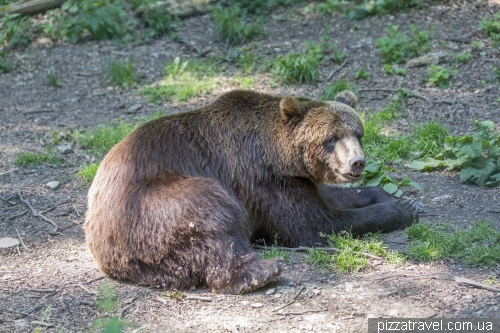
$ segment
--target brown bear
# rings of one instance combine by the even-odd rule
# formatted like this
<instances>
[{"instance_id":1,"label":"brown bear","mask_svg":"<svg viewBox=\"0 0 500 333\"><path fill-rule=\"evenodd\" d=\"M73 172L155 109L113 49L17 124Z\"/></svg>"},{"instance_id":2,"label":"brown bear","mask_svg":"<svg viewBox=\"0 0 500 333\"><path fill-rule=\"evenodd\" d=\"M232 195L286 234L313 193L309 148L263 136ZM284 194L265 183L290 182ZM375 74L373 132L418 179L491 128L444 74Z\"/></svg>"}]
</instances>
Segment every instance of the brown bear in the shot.
<instances>
[{"instance_id":1,"label":"brown bear","mask_svg":"<svg viewBox=\"0 0 500 333\"><path fill-rule=\"evenodd\" d=\"M364 129L360 118L354 110L357 104L356 96L347 91L338 94L334 101L326 102L288 96L280 97L249 91L232 91L221 96L211 104L190 112L168 116L148 122L131 133L111 150L101 163L89 192L85 228L88 247L105 274L137 283L181 289L202 285L208 285L213 292L232 293L250 292L266 284L282 272L282 258L261 260L251 245L252 239L278 239L285 246L314 246L326 242L325 235L349 229L355 234L400 229L411 224L420 206L416 203L397 199L377 187L341 188L329 184L358 180L364 168L365 160L361 143Z\"/></svg>"}]
</instances>

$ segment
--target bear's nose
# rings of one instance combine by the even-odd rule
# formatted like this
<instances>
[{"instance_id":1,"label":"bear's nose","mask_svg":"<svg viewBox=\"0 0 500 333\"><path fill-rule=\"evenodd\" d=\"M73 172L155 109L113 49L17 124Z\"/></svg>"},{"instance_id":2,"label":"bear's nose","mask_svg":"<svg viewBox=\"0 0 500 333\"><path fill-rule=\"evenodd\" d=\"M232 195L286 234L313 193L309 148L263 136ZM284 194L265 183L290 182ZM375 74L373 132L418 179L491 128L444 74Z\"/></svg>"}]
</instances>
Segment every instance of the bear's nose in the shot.
<instances>
[{"instance_id":1,"label":"bear's nose","mask_svg":"<svg viewBox=\"0 0 500 333\"><path fill-rule=\"evenodd\" d=\"M364 169L366 162L365 163L365 158L360 156L357 156L349 160L349 164L351 168L351 169L356 175L360 175Z\"/></svg>"}]
</instances>

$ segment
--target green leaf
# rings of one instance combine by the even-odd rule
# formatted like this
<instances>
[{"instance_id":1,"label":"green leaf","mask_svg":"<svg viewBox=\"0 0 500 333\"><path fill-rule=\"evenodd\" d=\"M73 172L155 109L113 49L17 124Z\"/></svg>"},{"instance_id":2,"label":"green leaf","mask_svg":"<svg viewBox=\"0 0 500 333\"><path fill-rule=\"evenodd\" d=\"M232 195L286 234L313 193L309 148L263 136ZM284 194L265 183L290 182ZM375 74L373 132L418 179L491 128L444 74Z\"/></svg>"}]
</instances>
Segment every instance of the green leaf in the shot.
<instances>
[{"instance_id":1,"label":"green leaf","mask_svg":"<svg viewBox=\"0 0 500 333\"><path fill-rule=\"evenodd\" d=\"M93 16L89 18L89 23L92 34L96 32L99 25L99 21L97 17Z\"/></svg>"},{"instance_id":2,"label":"green leaf","mask_svg":"<svg viewBox=\"0 0 500 333\"><path fill-rule=\"evenodd\" d=\"M457 157L466 156L472 159L476 157L481 154L482 150L482 139L476 136L464 136L456 141L456 146L451 150Z\"/></svg>"},{"instance_id":3,"label":"green leaf","mask_svg":"<svg viewBox=\"0 0 500 333\"><path fill-rule=\"evenodd\" d=\"M444 163L443 161L438 160L431 158L429 158L423 161L413 161L410 166L410 168L415 170L422 171L428 171L433 170L440 167L443 167Z\"/></svg>"},{"instance_id":4,"label":"green leaf","mask_svg":"<svg viewBox=\"0 0 500 333\"><path fill-rule=\"evenodd\" d=\"M483 157L475 159L470 167L462 170L460 176L460 181L463 182L468 181L478 186L483 186L488 179L496 170L496 166L493 159L486 159Z\"/></svg>"},{"instance_id":5,"label":"green leaf","mask_svg":"<svg viewBox=\"0 0 500 333\"><path fill-rule=\"evenodd\" d=\"M396 184L390 183L388 183L383 186L383 190L384 190L390 194L393 194L397 192L398 190L398 186Z\"/></svg>"}]
</instances>

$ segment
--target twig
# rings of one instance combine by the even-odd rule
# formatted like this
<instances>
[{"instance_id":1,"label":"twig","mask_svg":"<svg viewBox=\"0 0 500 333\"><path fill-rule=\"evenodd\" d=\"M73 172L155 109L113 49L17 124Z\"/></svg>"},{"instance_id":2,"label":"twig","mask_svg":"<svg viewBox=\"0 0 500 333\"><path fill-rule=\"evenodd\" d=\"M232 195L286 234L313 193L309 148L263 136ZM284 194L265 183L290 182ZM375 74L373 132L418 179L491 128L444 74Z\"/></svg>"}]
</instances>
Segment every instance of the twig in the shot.
<instances>
[{"instance_id":1,"label":"twig","mask_svg":"<svg viewBox=\"0 0 500 333\"><path fill-rule=\"evenodd\" d=\"M52 220L47 218L43 215L35 212L35 211L28 199L24 199L20 193L18 193L18 195L21 201L27 205L30 209L32 213L33 216L42 218L42 219L51 224L54 226L54 230L51 232L52 234L57 232L59 228L57 224L53 221Z\"/></svg>"},{"instance_id":2,"label":"twig","mask_svg":"<svg viewBox=\"0 0 500 333\"><path fill-rule=\"evenodd\" d=\"M90 290L81 284L78 284L79 287L85 291L90 294L95 294L95 292L90 291Z\"/></svg>"},{"instance_id":3,"label":"twig","mask_svg":"<svg viewBox=\"0 0 500 333\"><path fill-rule=\"evenodd\" d=\"M331 72L328 76L326 80L328 81L331 80L332 77L338 72L347 64L348 60L349 59L345 59L343 63L338 67Z\"/></svg>"},{"instance_id":4,"label":"twig","mask_svg":"<svg viewBox=\"0 0 500 333\"><path fill-rule=\"evenodd\" d=\"M362 89L358 89L358 91L381 91L392 92L396 92L400 91L398 89L384 88L360 88ZM411 91L410 93L410 97L409 95L408 98L413 97L422 99L426 101L427 102L432 102L432 101L428 99L428 98L413 91Z\"/></svg>"},{"instance_id":5,"label":"twig","mask_svg":"<svg viewBox=\"0 0 500 333\"><path fill-rule=\"evenodd\" d=\"M410 276L390 276L374 280L384 280L388 278L416 278L432 276L437 275L445 275L453 279L456 283L465 284L495 292L500 292L500 289L468 279L463 277L458 277L446 272L438 272L436 273L426 274Z\"/></svg>"},{"instance_id":6,"label":"twig","mask_svg":"<svg viewBox=\"0 0 500 333\"><path fill-rule=\"evenodd\" d=\"M80 217L81 215L79 211L75 205L74 203L73 206L72 204L74 211L75 209L75 213L77 214L77 217Z\"/></svg>"},{"instance_id":7,"label":"twig","mask_svg":"<svg viewBox=\"0 0 500 333\"><path fill-rule=\"evenodd\" d=\"M23 279L29 276L24 276L22 277L21 277L13 279L4 280L0 280L0 282L9 282Z\"/></svg>"},{"instance_id":8,"label":"twig","mask_svg":"<svg viewBox=\"0 0 500 333\"><path fill-rule=\"evenodd\" d=\"M42 293L54 293L58 291L57 289L30 289L27 291Z\"/></svg>"},{"instance_id":9,"label":"twig","mask_svg":"<svg viewBox=\"0 0 500 333\"><path fill-rule=\"evenodd\" d=\"M150 325L151 324L147 324L145 325L144 325L138 328L133 330L132 333L136 333L139 332L139 331L149 327Z\"/></svg>"},{"instance_id":10,"label":"twig","mask_svg":"<svg viewBox=\"0 0 500 333\"><path fill-rule=\"evenodd\" d=\"M300 246L296 248L282 247L276 247L276 249L283 250L283 251L300 252L305 252L309 250L316 250L321 251L332 252L336 253L341 251L337 248L329 248L319 247L313 248ZM362 252L353 252L355 253L373 259L379 260L383 260L383 258L368 253ZM266 246L254 245L254 248L261 249L269 249Z\"/></svg>"},{"instance_id":11,"label":"twig","mask_svg":"<svg viewBox=\"0 0 500 333\"><path fill-rule=\"evenodd\" d=\"M192 295L187 295L189 296L184 297L184 299L189 300L196 300L208 302L212 302L213 300L213 299L209 297L205 297Z\"/></svg>"},{"instance_id":12,"label":"twig","mask_svg":"<svg viewBox=\"0 0 500 333\"><path fill-rule=\"evenodd\" d=\"M17 234L23 247L29 252L29 250L25 244L17 228L15 228Z\"/></svg>"},{"instance_id":13,"label":"twig","mask_svg":"<svg viewBox=\"0 0 500 333\"><path fill-rule=\"evenodd\" d=\"M19 170L21 169L17 168L15 169L11 169L11 170L0 173L0 176L3 176Z\"/></svg>"},{"instance_id":14,"label":"twig","mask_svg":"<svg viewBox=\"0 0 500 333\"><path fill-rule=\"evenodd\" d=\"M304 285L298 292L292 299L292 300L287 303L286 304L275 309L270 312L275 312L288 306L294 303L298 297L302 292L305 288Z\"/></svg>"},{"instance_id":15,"label":"twig","mask_svg":"<svg viewBox=\"0 0 500 333\"><path fill-rule=\"evenodd\" d=\"M199 48L193 43L183 38L180 38L178 41L178 42L187 46L194 50L197 54L200 54L201 52Z\"/></svg>"},{"instance_id":16,"label":"twig","mask_svg":"<svg viewBox=\"0 0 500 333\"><path fill-rule=\"evenodd\" d=\"M32 321L31 324L37 325L45 327L52 327L55 325L51 323L47 323L42 321L34 320L36 321Z\"/></svg>"},{"instance_id":17,"label":"twig","mask_svg":"<svg viewBox=\"0 0 500 333\"><path fill-rule=\"evenodd\" d=\"M22 112L24 114L42 113L54 112L54 110L52 109L37 109L33 110L30 110Z\"/></svg>"},{"instance_id":18,"label":"twig","mask_svg":"<svg viewBox=\"0 0 500 333\"><path fill-rule=\"evenodd\" d=\"M102 276L88 281L86 282L83 283L85 284L90 284L90 283L98 281L103 279L107 276Z\"/></svg>"},{"instance_id":19,"label":"twig","mask_svg":"<svg viewBox=\"0 0 500 333\"><path fill-rule=\"evenodd\" d=\"M28 213L27 209L26 211L20 213L12 216L8 217L8 220L13 220L19 217L26 215Z\"/></svg>"},{"instance_id":20,"label":"twig","mask_svg":"<svg viewBox=\"0 0 500 333\"><path fill-rule=\"evenodd\" d=\"M15 197L15 193L14 195L9 196L11 197L4 198L1 196L0 195L0 200L1 200L12 205L14 205L16 204L9 201Z\"/></svg>"},{"instance_id":21,"label":"twig","mask_svg":"<svg viewBox=\"0 0 500 333\"><path fill-rule=\"evenodd\" d=\"M500 213L500 211L494 210L487 210L487 212L494 213Z\"/></svg>"},{"instance_id":22,"label":"twig","mask_svg":"<svg viewBox=\"0 0 500 333\"><path fill-rule=\"evenodd\" d=\"M300 312L293 312L279 313L275 313L278 315L301 315L306 313L319 312L327 311L329 309L323 308L325 309L313 310L308 310Z\"/></svg>"}]
</instances>

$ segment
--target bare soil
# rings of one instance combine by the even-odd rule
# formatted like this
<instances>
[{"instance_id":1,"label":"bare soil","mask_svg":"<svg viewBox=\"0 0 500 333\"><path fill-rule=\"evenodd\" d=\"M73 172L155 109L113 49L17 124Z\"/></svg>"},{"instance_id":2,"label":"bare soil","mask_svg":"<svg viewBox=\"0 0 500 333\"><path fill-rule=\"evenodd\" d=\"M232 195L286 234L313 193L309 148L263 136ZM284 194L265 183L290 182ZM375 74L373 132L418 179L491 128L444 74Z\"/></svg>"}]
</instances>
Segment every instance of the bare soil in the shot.
<instances>
[{"instance_id":1,"label":"bare soil","mask_svg":"<svg viewBox=\"0 0 500 333\"><path fill-rule=\"evenodd\" d=\"M162 107L168 114L188 110L207 103L222 92L234 88L222 84L211 93L186 103L149 103L135 88L127 90L103 87L105 59L130 57L143 77L141 85L162 79L164 63L178 56L184 59L199 57L187 44L162 39L148 44L121 47L113 42L85 42L77 45L57 44L41 39L24 50L13 50L10 57L14 64L12 72L0 75L0 196L9 200L0 200L0 237L22 238L26 246L0 250L0 332L34 332L45 308L51 307L51 316L44 321L53 325L42 330L54 332L59 323L63 332L81 332L95 319L105 315L94 305L99 284L106 281L116 288L120 304L115 314L137 325L141 332L303 332L366 332L368 317L407 317L487 318L500 317L500 294L480 288L454 282L447 273L480 282L492 277L500 280L500 264L492 268L475 268L450 260L430 263L408 262L399 268L374 259L370 268L358 273L346 275L334 273L306 264L303 254L296 253L286 262L282 276L274 283L255 293L237 296L212 294L205 290L188 291L184 294L209 297L210 302L184 298L180 300L164 298L165 290L133 285L103 277L85 246L82 225L86 208L86 189L82 189L74 176L81 165L93 157L73 143L73 152L63 155L66 164L55 166L18 167L13 162L17 153L28 151L41 151L50 140L50 133L56 129L64 135L76 129L83 131L100 123L119 118L131 121ZM395 89L400 84L406 89L415 90L431 101L410 97L406 106L408 114L397 123L397 129L403 132L429 120L438 120L454 134L471 133L473 118L500 123L500 87L493 75L493 69L500 64L500 51L479 28L480 21L500 10L500 0L484 1L451 1L392 15L372 17L356 22L347 22L343 14L319 15L278 9L266 25L267 34L256 41L255 51L270 58L297 49L306 41L321 42L321 36L327 34L348 56L348 64L332 78L354 80L354 74L360 67L371 72L371 81L356 81L358 88L380 88ZM397 23L404 32L411 23L433 31L431 52L443 51L448 53L448 59L461 52L471 51L471 44L448 41L448 37L460 37L485 43L468 64L460 65L458 75L452 82L452 88L444 90L428 86L422 79L426 67L408 69L407 77L387 76L383 72L374 42L384 34L384 28ZM472 221L486 219L500 230L500 188L480 188L459 182L458 173L450 172L416 173L399 166L399 171L420 183L421 190L406 190L404 196L421 200L430 214L424 220L468 227ZM192 17L183 21L180 38L194 43L199 50L211 50L209 54L228 54L227 46L214 42L209 15ZM316 85L270 87L270 74L257 74L255 90L276 94L298 94L319 99L327 83L326 78L338 65L331 63L322 66L320 82ZM363 91L360 100L360 108L370 113L388 105L393 93L378 91ZM33 216L26 205L19 200L18 193L29 199L34 208L58 224L59 232L51 235L52 225ZM387 234L388 245L403 251L408 240L404 231ZM47 70L55 71L64 85L60 88L48 86ZM45 185L55 179L62 184L55 190L49 190ZM438 102L442 100L459 101L459 106ZM279 310L273 311L296 297L295 302ZM128 114L134 104L142 105L138 110ZM62 141L71 143L68 136Z\"/></svg>"}]
</instances>

